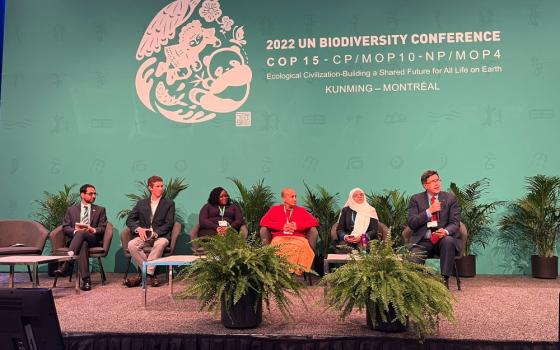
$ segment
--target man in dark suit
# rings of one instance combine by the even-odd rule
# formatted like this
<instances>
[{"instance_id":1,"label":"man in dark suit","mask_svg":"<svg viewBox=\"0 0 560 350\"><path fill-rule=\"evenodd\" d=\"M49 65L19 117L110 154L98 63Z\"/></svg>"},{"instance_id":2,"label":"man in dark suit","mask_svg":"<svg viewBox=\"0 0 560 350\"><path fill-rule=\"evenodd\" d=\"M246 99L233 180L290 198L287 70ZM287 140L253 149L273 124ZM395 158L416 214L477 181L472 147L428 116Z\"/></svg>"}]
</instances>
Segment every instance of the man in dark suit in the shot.
<instances>
[{"instance_id":1,"label":"man in dark suit","mask_svg":"<svg viewBox=\"0 0 560 350\"><path fill-rule=\"evenodd\" d=\"M106 212L105 208L93 204L97 195L95 187L89 184L84 184L80 189L81 203L68 208L63 219L63 231L65 238L66 245L69 248L68 255L79 255L78 262L83 282L81 288L82 290L87 291L91 290L91 285L89 267L89 248L94 247L101 246L107 223ZM57 276L66 276L70 271L71 263L65 262L60 269L54 271Z\"/></svg>"},{"instance_id":2,"label":"man in dark suit","mask_svg":"<svg viewBox=\"0 0 560 350\"><path fill-rule=\"evenodd\" d=\"M162 177L157 176L153 176L148 179L148 188L151 194L149 198L139 200L129 215L126 222L131 231L136 237L128 243L128 249L136 265L141 268L143 266L143 262L156 259L161 257L165 249L169 244L170 234L174 225L175 219L175 205L173 201L163 197L164 186ZM147 267L148 281L153 287L159 286L159 282L155 274L155 266ZM141 282L139 275L125 279L125 285L129 287L139 286ZM153 247L147 257L143 249L146 246Z\"/></svg>"},{"instance_id":3,"label":"man in dark suit","mask_svg":"<svg viewBox=\"0 0 560 350\"><path fill-rule=\"evenodd\" d=\"M460 219L460 211L455 197L453 193L441 191L441 181L436 170L428 170L422 174L421 181L425 191L412 196L409 203L408 212L408 225L413 231L410 241L412 252L421 255L414 258L416 262L424 264L425 259L439 254L441 273L448 288L448 278L452 274L455 255L460 249L459 231Z\"/></svg>"}]
</instances>

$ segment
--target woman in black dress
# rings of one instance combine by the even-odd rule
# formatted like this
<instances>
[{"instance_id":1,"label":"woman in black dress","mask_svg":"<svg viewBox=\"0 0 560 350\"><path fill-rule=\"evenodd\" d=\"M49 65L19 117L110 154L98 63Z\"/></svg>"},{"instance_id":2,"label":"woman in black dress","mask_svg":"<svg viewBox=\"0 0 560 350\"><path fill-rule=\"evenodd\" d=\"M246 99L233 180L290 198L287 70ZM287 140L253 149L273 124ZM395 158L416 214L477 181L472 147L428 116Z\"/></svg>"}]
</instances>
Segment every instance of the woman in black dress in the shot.
<instances>
[{"instance_id":1,"label":"woman in black dress","mask_svg":"<svg viewBox=\"0 0 560 350\"><path fill-rule=\"evenodd\" d=\"M216 187L211 191L207 202L201 209L199 215L199 228L198 237L209 236L225 233L229 227L239 231L244 222L242 213L239 207L235 204L231 202L228 192L221 187Z\"/></svg>"}]
</instances>

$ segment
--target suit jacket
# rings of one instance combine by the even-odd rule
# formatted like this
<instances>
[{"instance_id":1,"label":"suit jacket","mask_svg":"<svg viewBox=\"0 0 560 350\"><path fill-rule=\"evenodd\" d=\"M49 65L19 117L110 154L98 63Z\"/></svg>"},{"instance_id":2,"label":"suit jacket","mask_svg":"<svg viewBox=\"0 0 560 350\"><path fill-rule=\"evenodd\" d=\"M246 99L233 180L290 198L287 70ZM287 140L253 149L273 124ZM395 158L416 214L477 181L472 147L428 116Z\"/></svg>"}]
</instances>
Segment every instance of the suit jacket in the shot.
<instances>
[{"instance_id":1,"label":"suit jacket","mask_svg":"<svg viewBox=\"0 0 560 350\"><path fill-rule=\"evenodd\" d=\"M81 202L68 208L66 211L63 221L63 230L67 246L74 236L75 223L80 222L81 210ZM100 244L102 242L107 223L106 211L105 208L91 203L90 222L90 226L96 229L95 236Z\"/></svg>"},{"instance_id":2,"label":"suit jacket","mask_svg":"<svg viewBox=\"0 0 560 350\"><path fill-rule=\"evenodd\" d=\"M432 219L426 214L426 210L430 207L427 191L412 196L409 203L408 212L408 225L413 231L411 238L410 243L417 244L425 235L428 230L427 223ZM441 209L439 213L438 224L438 228L444 228L449 232L449 236L455 238L456 248L460 249L459 231L460 219L460 210L454 193L440 191L438 199L441 203Z\"/></svg>"},{"instance_id":3,"label":"suit jacket","mask_svg":"<svg viewBox=\"0 0 560 350\"><path fill-rule=\"evenodd\" d=\"M341 212L337 227L337 234L340 241L344 241L344 235L350 234L354 228L354 223L352 217L356 215L356 212L349 207L344 207ZM370 222L366 234L368 240L378 239L378 220L370 217Z\"/></svg>"},{"instance_id":4,"label":"suit jacket","mask_svg":"<svg viewBox=\"0 0 560 350\"><path fill-rule=\"evenodd\" d=\"M150 197L145 199L139 200L128 216L126 224L134 235L135 231L138 227L145 228L151 227L158 235L158 237L167 237L170 232L171 232L175 222L175 202L166 198L161 198L159 202L153 217L151 211L151 201Z\"/></svg>"}]
</instances>

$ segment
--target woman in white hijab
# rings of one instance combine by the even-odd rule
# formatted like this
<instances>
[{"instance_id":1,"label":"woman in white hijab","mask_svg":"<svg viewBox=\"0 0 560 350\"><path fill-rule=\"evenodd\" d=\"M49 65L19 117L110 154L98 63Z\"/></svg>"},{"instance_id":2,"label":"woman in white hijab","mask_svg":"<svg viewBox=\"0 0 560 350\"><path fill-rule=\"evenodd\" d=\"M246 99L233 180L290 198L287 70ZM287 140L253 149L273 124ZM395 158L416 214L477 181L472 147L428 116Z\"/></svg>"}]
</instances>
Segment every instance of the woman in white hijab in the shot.
<instances>
[{"instance_id":1,"label":"woman in white hijab","mask_svg":"<svg viewBox=\"0 0 560 350\"><path fill-rule=\"evenodd\" d=\"M359 188L354 188L350 192L347 200L341 212L337 227L337 232L340 242L344 241L350 244L356 244L360 242L362 234L366 233L367 240L378 239L378 217L375 208L368 204L365 198L365 194L363 190Z\"/></svg>"}]
</instances>

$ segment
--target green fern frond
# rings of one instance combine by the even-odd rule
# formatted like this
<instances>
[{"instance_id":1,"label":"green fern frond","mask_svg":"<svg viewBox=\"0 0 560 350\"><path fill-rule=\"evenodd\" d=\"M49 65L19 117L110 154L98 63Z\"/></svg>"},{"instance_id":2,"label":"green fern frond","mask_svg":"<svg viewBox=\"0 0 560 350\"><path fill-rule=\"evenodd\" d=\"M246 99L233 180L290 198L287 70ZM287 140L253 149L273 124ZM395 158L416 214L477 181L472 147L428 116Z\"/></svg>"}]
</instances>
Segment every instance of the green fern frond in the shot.
<instances>
[{"instance_id":1,"label":"green fern frond","mask_svg":"<svg viewBox=\"0 0 560 350\"><path fill-rule=\"evenodd\" d=\"M554 176L537 175L526 178L526 195L522 198L510 203L508 207L508 213L501 218L499 223L501 230L498 240L503 247L510 249L515 259L535 253L540 256L549 257L554 256L556 247L560 234L560 177Z\"/></svg>"},{"instance_id":2,"label":"green fern frond","mask_svg":"<svg viewBox=\"0 0 560 350\"><path fill-rule=\"evenodd\" d=\"M222 300L224 301L228 312L251 288L261 296L266 308L270 311L270 302L274 301L282 315L288 320L291 314L290 310L291 302L287 295L291 294L303 301L301 294L302 283L299 279L295 279L289 271L296 267L278 254L278 247L268 246L255 247L251 246L233 229L229 229L225 235L200 238L196 240L207 253L206 257L199 260L187 269L183 270L177 279L189 280L188 287L177 297L186 298L194 296L199 299L201 310L215 310Z\"/></svg>"},{"instance_id":3,"label":"green fern frond","mask_svg":"<svg viewBox=\"0 0 560 350\"><path fill-rule=\"evenodd\" d=\"M387 311L390 306L394 308L397 319L404 323L408 320L418 337L422 338L435 333L437 329L437 321L440 316L454 322L453 305L454 299L451 293L446 289L438 275L431 268L410 262L411 255L400 247L394 248L389 236L386 242L370 241L367 253L359 253L353 260L324 277L321 283L327 286L325 301L328 306L340 310L341 319L347 318L355 308L362 310L368 305L370 312L370 318L375 326L374 310ZM381 312L383 321L389 321L385 315Z\"/></svg>"},{"instance_id":4,"label":"green fern frond","mask_svg":"<svg viewBox=\"0 0 560 350\"><path fill-rule=\"evenodd\" d=\"M476 255L479 248L486 248L494 233L492 226L492 216L501 205L506 203L502 201L494 201L487 203L480 203L481 198L487 193L490 183L488 178L484 178L461 187L452 182L449 189L455 194L461 214L461 220L467 228L469 233L465 245L465 255Z\"/></svg>"},{"instance_id":5,"label":"green fern frond","mask_svg":"<svg viewBox=\"0 0 560 350\"><path fill-rule=\"evenodd\" d=\"M317 244L317 255L327 256L331 242L331 227L337 222L340 210L338 204L339 193L332 194L325 188L319 185L316 186L318 192L312 191L304 180L306 192L303 196L303 205L312 215L318 219L319 223L318 232L319 230L319 244Z\"/></svg>"},{"instance_id":6,"label":"green fern frond","mask_svg":"<svg viewBox=\"0 0 560 350\"><path fill-rule=\"evenodd\" d=\"M379 221L392 228L392 240L396 246L402 246L403 244L401 233L407 225L408 211L408 204L410 197L403 192L402 193L398 190L386 190L381 193L371 193L366 195L369 203L376 209L379 219Z\"/></svg>"},{"instance_id":7,"label":"green fern frond","mask_svg":"<svg viewBox=\"0 0 560 350\"><path fill-rule=\"evenodd\" d=\"M79 193L75 192L72 192L76 185L63 185L63 189L55 193L51 193L47 191L43 192L45 199L35 200L35 204L39 207L32 215L37 221L50 231L54 230L57 226L61 225L67 208L75 204L79 203L80 199Z\"/></svg>"},{"instance_id":8,"label":"green fern frond","mask_svg":"<svg viewBox=\"0 0 560 350\"><path fill-rule=\"evenodd\" d=\"M259 180L257 183L252 185L250 189L246 186L238 179L229 177L228 180L232 181L239 191L239 197L231 200L239 206L243 214L249 233L248 242L253 246L258 246L260 243L258 232L260 220L274 203L274 194L269 186L264 184L264 179Z\"/></svg>"}]
</instances>

